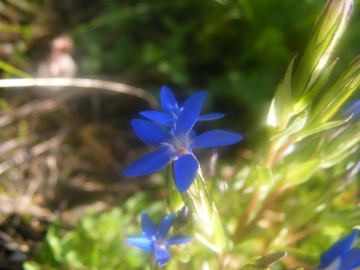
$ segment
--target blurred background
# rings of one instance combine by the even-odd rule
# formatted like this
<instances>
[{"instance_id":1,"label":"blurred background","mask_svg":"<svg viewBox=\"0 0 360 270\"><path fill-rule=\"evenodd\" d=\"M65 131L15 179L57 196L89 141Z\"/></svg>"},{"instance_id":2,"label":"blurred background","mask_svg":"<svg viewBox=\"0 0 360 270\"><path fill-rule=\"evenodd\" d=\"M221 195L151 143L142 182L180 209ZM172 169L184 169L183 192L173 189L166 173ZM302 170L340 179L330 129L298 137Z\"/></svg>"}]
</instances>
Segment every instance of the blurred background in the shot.
<instances>
[{"instance_id":1,"label":"blurred background","mask_svg":"<svg viewBox=\"0 0 360 270\"><path fill-rule=\"evenodd\" d=\"M241 144L219 152L222 161L229 160L238 168L244 162L251 162L253 151L262 146L266 139L264 126L268 108L278 82L282 79L291 59L304 48L316 17L326 0L201 0L197 1L131 0L117 1L113 0L75 1L4 0L0 4L0 78L43 77L69 77L97 79L117 82L143 89L158 99L161 86L168 85L180 102L198 90L208 90L203 113L220 112L227 114L222 120L199 124L198 131L219 128L241 133L245 139ZM140 178L126 179L120 174L123 167L149 150L133 133L129 122L142 110L150 110L147 100L135 96L92 89L51 87L35 88L10 87L0 89L0 269L21 269L20 264L39 250L49 222L59 220L66 229L76 225L89 205L97 211L104 211L114 205L121 206L125 200L142 190L150 190L147 200L157 200L166 198L165 190L159 188L160 174ZM355 0L353 19L334 56L340 57L337 69L342 70L360 50L360 0ZM205 164L212 154L205 151L202 155ZM229 168L222 173L225 179L232 172Z\"/></svg>"}]
</instances>

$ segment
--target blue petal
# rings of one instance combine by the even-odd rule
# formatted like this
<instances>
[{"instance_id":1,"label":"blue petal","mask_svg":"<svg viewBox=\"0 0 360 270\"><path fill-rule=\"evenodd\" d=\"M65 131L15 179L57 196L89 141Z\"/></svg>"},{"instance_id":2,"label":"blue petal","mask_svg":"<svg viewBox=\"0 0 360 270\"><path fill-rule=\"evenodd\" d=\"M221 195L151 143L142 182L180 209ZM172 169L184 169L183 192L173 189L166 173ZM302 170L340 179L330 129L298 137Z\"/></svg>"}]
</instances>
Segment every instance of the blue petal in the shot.
<instances>
[{"instance_id":1,"label":"blue petal","mask_svg":"<svg viewBox=\"0 0 360 270\"><path fill-rule=\"evenodd\" d=\"M166 126L172 126L174 122L174 120L166 114L162 113L163 112L149 111L140 112L141 115L151 120Z\"/></svg>"},{"instance_id":2,"label":"blue petal","mask_svg":"<svg viewBox=\"0 0 360 270\"><path fill-rule=\"evenodd\" d=\"M355 249L351 249L349 254L346 257L343 262L341 269L344 270L349 270L354 269L360 266L360 248L353 248Z\"/></svg>"},{"instance_id":3,"label":"blue petal","mask_svg":"<svg viewBox=\"0 0 360 270\"><path fill-rule=\"evenodd\" d=\"M171 91L167 86L163 86L161 90L160 97L161 95L161 103L163 111L167 112L169 114L177 112L179 108L178 109L178 104L174 96Z\"/></svg>"},{"instance_id":4,"label":"blue petal","mask_svg":"<svg viewBox=\"0 0 360 270\"><path fill-rule=\"evenodd\" d=\"M239 135L234 133L221 130L215 130L213 131L206 132L196 137L192 143L193 148L194 147L214 147L228 145L233 144L239 142L242 138L243 137Z\"/></svg>"},{"instance_id":5,"label":"blue petal","mask_svg":"<svg viewBox=\"0 0 360 270\"><path fill-rule=\"evenodd\" d=\"M141 249L148 252L152 251L154 246L152 241L146 237L142 236L137 236L139 237L134 237L126 238L126 240L128 243Z\"/></svg>"},{"instance_id":6,"label":"blue petal","mask_svg":"<svg viewBox=\"0 0 360 270\"><path fill-rule=\"evenodd\" d=\"M174 175L175 183L180 193L182 193L186 191L191 185L196 177L199 165L198 162L194 156L190 154L186 154L181 156L174 162Z\"/></svg>"},{"instance_id":7,"label":"blue petal","mask_svg":"<svg viewBox=\"0 0 360 270\"><path fill-rule=\"evenodd\" d=\"M358 230L354 229L349 235L342 239L338 241L332 246L324 253L322 255L320 258L321 266L320 268L323 268L330 264L334 259L334 258L339 257L340 257L342 261L349 253L351 247L358 234Z\"/></svg>"},{"instance_id":8,"label":"blue petal","mask_svg":"<svg viewBox=\"0 0 360 270\"><path fill-rule=\"evenodd\" d=\"M176 235L172 237L167 241L167 245L178 245L190 242L192 238L181 235Z\"/></svg>"},{"instance_id":9,"label":"blue petal","mask_svg":"<svg viewBox=\"0 0 360 270\"><path fill-rule=\"evenodd\" d=\"M196 138L196 132L195 134L194 130L190 130L190 132L188 134L188 138L191 142L192 141Z\"/></svg>"},{"instance_id":10,"label":"blue petal","mask_svg":"<svg viewBox=\"0 0 360 270\"><path fill-rule=\"evenodd\" d=\"M148 153L136 160L125 168L122 173L126 176L137 176L149 174L159 170L163 168L170 162L171 158L171 153L168 149L164 148L164 149L159 150Z\"/></svg>"},{"instance_id":11,"label":"blue petal","mask_svg":"<svg viewBox=\"0 0 360 270\"><path fill-rule=\"evenodd\" d=\"M179 134L184 133L182 134L186 133L192 128L196 121L202 108L203 102L206 96L206 92L205 91L194 94L185 102L183 109L179 115L177 120L176 123L176 130Z\"/></svg>"},{"instance_id":12,"label":"blue petal","mask_svg":"<svg viewBox=\"0 0 360 270\"><path fill-rule=\"evenodd\" d=\"M207 95L207 91L202 91L198 92L192 95L184 102L183 107L185 107L189 105L192 101L192 100L196 99L200 97L200 98L204 98L205 99Z\"/></svg>"},{"instance_id":13,"label":"blue petal","mask_svg":"<svg viewBox=\"0 0 360 270\"><path fill-rule=\"evenodd\" d=\"M175 214L170 214L172 215L165 216L158 226L158 230L161 238L163 240L167 238L167 235L171 226L172 226L175 216Z\"/></svg>"},{"instance_id":14,"label":"blue petal","mask_svg":"<svg viewBox=\"0 0 360 270\"><path fill-rule=\"evenodd\" d=\"M160 126L149 121L144 120L140 119L135 119L131 122L135 132L140 138L140 139L146 143L152 145L159 146L164 142L168 142L166 141L171 140L172 136L167 132L163 130Z\"/></svg>"},{"instance_id":15,"label":"blue petal","mask_svg":"<svg viewBox=\"0 0 360 270\"><path fill-rule=\"evenodd\" d=\"M225 114L218 113L214 113L212 114L211 114L200 116L197 118L197 121L202 121L215 120L223 117L224 115Z\"/></svg>"},{"instance_id":16,"label":"blue petal","mask_svg":"<svg viewBox=\"0 0 360 270\"><path fill-rule=\"evenodd\" d=\"M155 247L155 257L159 265L162 266L166 265L170 258L170 254L169 253L166 249L167 248L161 247Z\"/></svg>"},{"instance_id":17,"label":"blue petal","mask_svg":"<svg viewBox=\"0 0 360 270\"><path fill-rule=\"evenodd\" d=\"M141 224L144 236L151 240L155 238L157 234L157 228L155 224L153 222L148 214L144 211L142 213Z\"/></svg>"}]
</instances>

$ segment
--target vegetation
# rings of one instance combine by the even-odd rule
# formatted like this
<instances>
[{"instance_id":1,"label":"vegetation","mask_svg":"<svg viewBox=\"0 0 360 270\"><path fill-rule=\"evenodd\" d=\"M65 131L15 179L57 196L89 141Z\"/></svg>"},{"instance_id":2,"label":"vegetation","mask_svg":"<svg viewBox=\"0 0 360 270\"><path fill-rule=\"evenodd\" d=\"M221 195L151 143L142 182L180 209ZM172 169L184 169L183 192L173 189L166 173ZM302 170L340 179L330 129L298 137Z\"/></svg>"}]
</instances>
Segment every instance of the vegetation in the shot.
<instances>
[{"instance_id":1,"label":"vegetation","mask_svg":"<svg viewBox=\"0 0 360 270\"><path fill-rule=\"evenodd\" d=\"M2 72L0 103L0 213L1 265L18 269L158 269L159 256L133 247L125 240L152 229L153 225L142 226L141 212L146 211L156 225L169 216L173 222L169 235L183 235L191 237L191 242L168 247L171 257L163 269L241 269L246 270L312 268L349 270L350 250L358 253L355 227L359 226L359 131L360 119L356 93L360 80L359 43L359 1L341 0L318 1L312 0L163 1L159 0L127 2L110 0L89 2L77 1L69 6L56 0L51 4L40 1L7 1L0 5L0 68ZM162 85L169 86L182 107L187 98L204 89L208 91L202 110L200 116L211 112L224 113L225 117L215 121L199 122L193 127L199 139L206 130L225 129L244 138L241 142L218 150L194 150L199 169L192 186L175 184L171 166L149 175L131 178L123 176L124 169L136 159L154 149L141 143L131 128L131 119L142 118L138 112L160 109L155 99ZM73 75L60 70L58 75L41 73L43 65L57 59L73 59L78 80L57 78ZM146 121L135 120L134 130L144 142L155 131L139 132L137 125ZM188 132L196 121L198 112L189 112L194 121L190 127L183 121L179 128ZM347 235L337 248L330 248L336 241ZM161 125L164 132L179 132ZM212 138L211 146L222 145ZM163 243L158 235L154 244ZM177 171L174 176L181 179L181 172ZM192 145L187 145L188 149L192 156ZM178 162L183 154L178 152Z\"/></svg>"}]
</instances>

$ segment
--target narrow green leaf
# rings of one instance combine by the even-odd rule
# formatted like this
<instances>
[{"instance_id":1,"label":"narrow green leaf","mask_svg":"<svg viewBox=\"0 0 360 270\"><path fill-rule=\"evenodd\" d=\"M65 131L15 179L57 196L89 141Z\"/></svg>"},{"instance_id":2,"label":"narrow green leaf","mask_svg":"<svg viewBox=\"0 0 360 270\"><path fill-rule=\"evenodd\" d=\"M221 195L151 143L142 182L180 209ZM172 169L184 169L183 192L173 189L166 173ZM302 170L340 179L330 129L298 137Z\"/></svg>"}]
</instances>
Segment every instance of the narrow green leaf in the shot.
<instances>
[{"instance_id":1,"label":"narrow green leaf","mask_svg":"<svg viewBox=\"0 0 360 270\"><path fill-rule=\"evenodd\" d=\"M347 133L342 134L335 143L331 143L327 145L325 145L325 150L322 158L322 162L321 167L326 168L338 163L353 153L359 148L360 136L359 132L355 132L351 137L347 136L346 137Z\"/></svg>"},{"instance_id":2,"label":"narrow green leaf","mask_svg":"<svg viewBox=\"0 0 360 270\"><path fill-rule=\"evenodd\" d=\"M286 170L284 181L291 185L298 185L305 182L306 181L315 173L319 166L321 162L320 158L316 159L313 159L294 166L287 171Z\"/></svg>"},{"instance_id":3,"label":"narrow green leaf","mask_svg":"<svg viewBox=\"0 0 360 270\"><path fill-rule=\"evenodd\" d=\"M291 135L301 130L305 125L307 118L307 113L308 112L304 111L297 116L293 122L289 124L289 125L285 130L274 136L269 140L272 140L277 139L283 137Z\"/></svg>"},{"instance_id":4,"label":"narrow green leaf","mask_svg":"<svg viewBox=\"0 0 360 270\"><path fill-rule=\"evenodd\" d=\"M213 217L215 225L213 237L214 237L214 243L217 247L219 251L222 251L225 247L226 243L226 239L221 221L218 211L214 202L212 202L212 209Z\"/></svg>"},{"instance_id":5,"label":"narrow green leaf","mask_svg":"<svg viewBox=\"0 0 360 270\"><path fill-rule=\"evenodd\" d=\"M183 198L185 205L187 205L192 212L193 221L194 223L195 235L198 240L211 249L215 252L221 252L225 246L225 238L221 222L214 204L211 200L207 190L205 181L202 175L201 169L199 169L198 174L194 182L186 193L182 193Z\"/></svg>"},{"instance_id":6,"label":"narrow green leaf","mask_svg":"<svg viewBox=\"0 0 360 270\"><path fill-rule=\"evenodd\" d=\"M264 256L260 258L255 261L255 265L260 266L258 267L268 268L273 264L278 261L284 258L287 254L286 252L278 252L274 253Z\"/></svg>"},{"instance_id":7,"label":"narrow green leaf","mask_svg":"<svg viewBox=\"0 0 360 270\"><path fill-rule=\"evenodd\" d=\"M285 252L277 252L259 258L251 261L243 267L239 269L242 270L263 270L270 269L271 266L275 263L284 258L288 254Z\"/></svg>"},{"instance_id":8,"label":"narrow green leaf","mask_svg":"<svg viewBox=\"0 0 360 270\"><path fill-rule=\"evenodd\" d=\"M212 213L212 206L208 192L206 188L205 182L202 176L200 167L198 173L194 182L187 191L186 193L181 193L185 204L192 210L196 218L195 222L201 226L201 224L210 224L213 222Z\"/></svg>"},{"instance_id":9,"label":"narrow green leaf","mask_svg":"<svg viewBox=\"0 0 360 270\"><path fill-rule=\"evenodd\" d=\"M275 127L277 127L279 124L276 114L275 107L275 98L273 98L270 106L267 118L267 125ZM278 84L277 90L280 86ZM283 82L279 83L282 84L282 83Z\"/></svg>"},{"instance_id":10,"label":"narrow green leaf","mask_svg":"<svg viewBox=\"0 0 360 270\"><path fill-rule=\"evenodd\" d=\"M208 229L209 229L211 225L209 224L207 225L207 230L202 230L201 226L198 229L195 233L196 238L205 245L209 248L215 252L219 253L220 252L225 248L226 240L220 218L218 212L214 203L212 205L213 220L213 224L212 227L210 231Z\"/></svg>"},{"instance_id":11,"label":"narrow green leaf","mask_svg":"<svg viewBox=\"0 0 360 270\"><path fill-rule=\"evenodd\" d=\"M296 55L290 63L286 73L283 81L279 83L273 100L268 114L268 118L267 122L269 126L284 128L289 120L293 114L293 108L291 90L291 80L294 62Z\"/></svg>"},{"instance_id":12,"label":"narrow green leaf","mask_svg":"<svg viewBox=\"0 0 360 270\"><path fill-rule=\"evenodd\" d=\"M32 76L4 62L0 60L0 69L1 69L8 73L19 77L28 78L33 78Z\"/></svg>"},{"instance_id":13,"label":"narrow green leaf","mask_svg":"<svg viewBox=\"0 0 360 270\"><path fill-rule=\"evenodd\" d=\"M349 117L345 119L334 121L326 122L322 124L318 125L312 125L308 127L307 127L302 131L301 131L299 135L299 139L302 139L310 135L315 134L319 132L333 128L341 125L347 122L351 119L352 116Z\"/></svg>"},{"instance_id":14,"label":"narrow green leaf","mask_svg":"<svg viewBox=\"0 0 360 270\"><path fill-rule=\"evenodd\" d=\"M345 159L347 157L354 153L354 152L358 150L359 147L353 147L353 149L351 149L347 148L346 151L340 151L332 153L327 156L325 156L322 162L321 167L322 168L327 168L331 167Z\"/></svg>"},{"instance_id":15,"label":"narrow green leaf","mask_svg":"<svg viewBox=\"0 0 360 270\"><path fill-rule=\"evenodd\" d=\"M341 107L351 95L358 87L360 83L360 54L351 62L345 71L341 73L341 74L334 84L322 97L314 107L309 117L309 121L312 125L316 125L324 123L334 115Z\"/></svg>"},{"instance_id":16,"label":"narrow green leaf","mask_svg":"<svg viewBox=\"0 0 360 270\"><path fill-rule=\"evenodd\" d=\"M308 106L318 93L320 90L324 85L328 79L335 65L338 61L338 59L336 59L320 74L318 79L312 88L295 104L294 109L294 114L296 114L302 111Z\"/></svg>"}]
</instances>

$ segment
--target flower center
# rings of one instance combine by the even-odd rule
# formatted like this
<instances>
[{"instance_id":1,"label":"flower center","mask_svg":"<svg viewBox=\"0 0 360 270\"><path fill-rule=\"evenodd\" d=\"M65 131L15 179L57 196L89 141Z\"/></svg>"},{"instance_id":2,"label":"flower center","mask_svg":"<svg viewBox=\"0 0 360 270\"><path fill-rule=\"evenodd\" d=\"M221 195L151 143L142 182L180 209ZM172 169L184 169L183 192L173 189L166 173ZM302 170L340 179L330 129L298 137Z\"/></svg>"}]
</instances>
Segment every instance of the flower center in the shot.
<instances>
[{"instance_id":1,"label":"flower center","mask_svg":"<svg viewBox=\"0 0 360 270\"><path fill-rule=\"evenodd\" d=\"M180 155L183 155L185 152L185 148L180 148L178 151L179 156Z\"/></svg>"}]
</instances>

